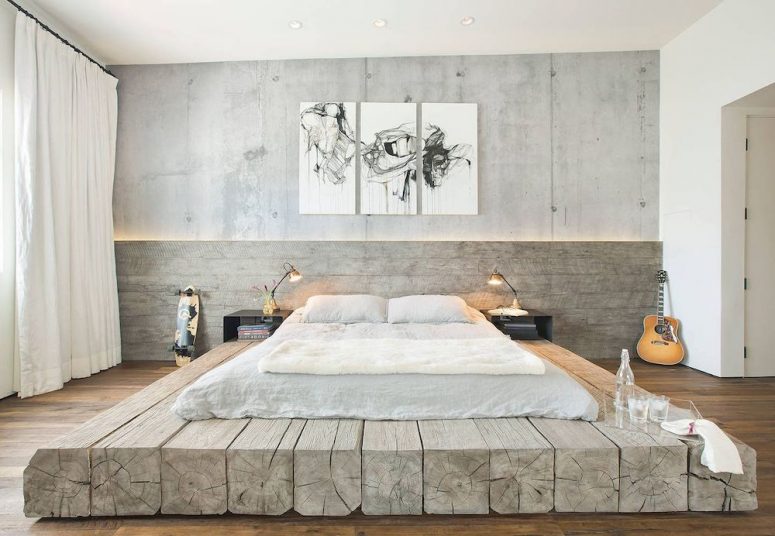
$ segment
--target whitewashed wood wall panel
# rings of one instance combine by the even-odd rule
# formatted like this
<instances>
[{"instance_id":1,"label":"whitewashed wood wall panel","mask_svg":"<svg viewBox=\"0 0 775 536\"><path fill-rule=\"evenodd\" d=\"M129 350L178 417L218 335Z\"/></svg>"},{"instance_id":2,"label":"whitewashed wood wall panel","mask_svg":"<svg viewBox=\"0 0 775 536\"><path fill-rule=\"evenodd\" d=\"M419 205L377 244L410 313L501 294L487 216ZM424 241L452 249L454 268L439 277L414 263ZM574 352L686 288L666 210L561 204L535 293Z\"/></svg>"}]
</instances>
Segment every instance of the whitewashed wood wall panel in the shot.
<instances>
[{"instance_id":1,"label":"whitewashed wood wall panel","mask_svg":"<svg viewBox=\"0 0 775 536\"><path fill-rule=\"evenodd\" d=\"M436 293L458 294L474 307L487 308L510 302L509 289L487 286L486 279L495 266L517 287L524 308L541 310L554 315L554 341L589 359L616 358L623 347L632 348L640 334L642 317L656 308L655 271L661 266L662 252L661 242L494 242L238 241L118 241L116 247L123 357L127 360L174 358L166 349L174 333L178 289L190 284L201 290L201 312L197 350L198 355L222 342L222 316L239 309L262 307L250 286L265 283L282 276L282 263L289 260L304 274L303 280L296 284L284 283L277 292L277 301L282 308L301 307L309 296L322 293L370 293L392 297L409 294Z\"/></svg>"}]
</instances>

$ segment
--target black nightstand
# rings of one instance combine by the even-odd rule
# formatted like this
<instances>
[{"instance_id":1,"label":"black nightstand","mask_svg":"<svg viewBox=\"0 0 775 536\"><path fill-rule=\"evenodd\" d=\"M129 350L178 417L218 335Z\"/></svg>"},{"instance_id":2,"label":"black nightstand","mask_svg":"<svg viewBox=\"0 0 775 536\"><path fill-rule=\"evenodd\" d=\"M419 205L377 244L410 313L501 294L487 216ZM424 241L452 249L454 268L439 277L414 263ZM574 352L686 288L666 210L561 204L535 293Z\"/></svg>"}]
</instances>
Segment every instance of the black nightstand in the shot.
<instances>
[{"instance_id":1,"label":"black nightstand","mask_svg":"<svg viewBox=\"0 0 775 536\"><path fill-rule=\"evenodd\" d=\"M509 335L514 340L534 340L541 339L552 340L552 316L535 310L530 311L528 315L519 316L491 315L486 310L481 311L492 324L505 334Z\"/></svg>"},{"instance_id":2,"label":"black nightstand","mask_svg":"<svg viewBox=\"0 0 775 536\"><path fill-rule=\"evenodd\" d=\"M238 327L241 325L249 325L267 323L273 324L275 328L280 326L282 322L293 312L288 310L276 310L270 315L266 315L260 310L240 310L224 316L223 319L223 342L238 338Z\"/></svg>"}]
</instances>

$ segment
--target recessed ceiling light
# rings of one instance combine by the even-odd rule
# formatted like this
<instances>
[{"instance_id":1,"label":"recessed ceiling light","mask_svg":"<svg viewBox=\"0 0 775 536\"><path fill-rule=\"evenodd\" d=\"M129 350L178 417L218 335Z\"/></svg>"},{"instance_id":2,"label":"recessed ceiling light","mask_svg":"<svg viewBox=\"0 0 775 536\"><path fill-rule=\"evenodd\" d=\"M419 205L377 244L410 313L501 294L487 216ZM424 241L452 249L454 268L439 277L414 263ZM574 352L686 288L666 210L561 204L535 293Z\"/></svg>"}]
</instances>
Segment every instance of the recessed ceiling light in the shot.
<instances>
[{"instance_id":1,"label":"recessed ceiling light","mask_svg":"<svg viewBox=\"0 0 775 536\"><path fill-rule=\"evenodd\" d=\"M302 28L303 27L303 23L301 21L297 20L290 20L288 24L289 28L293 29L294 30L298 30Z\"/></svg>"},{"instance_id":2,"label":"recessed ceiling light","mask_svg":"<svg viewBox=\"0 0 775 536\"><path fill-rule=\"evenodd\" d=\"M469 26L473 24L475 22L475 18L471 16L464 16L460 21L461 24L465 26Z\"/></svg>"},{"instance_id":3,"label":"recessed ceiling light","mask_svg":"<svg viewBox=\"0 0 775 536\"><path fill-rule=\"evenodd\" d=\"M379 28L383 28L387 25L387 21L383 19L375 19L372 23L374 27Z\"/></svg>"}]
</instances>

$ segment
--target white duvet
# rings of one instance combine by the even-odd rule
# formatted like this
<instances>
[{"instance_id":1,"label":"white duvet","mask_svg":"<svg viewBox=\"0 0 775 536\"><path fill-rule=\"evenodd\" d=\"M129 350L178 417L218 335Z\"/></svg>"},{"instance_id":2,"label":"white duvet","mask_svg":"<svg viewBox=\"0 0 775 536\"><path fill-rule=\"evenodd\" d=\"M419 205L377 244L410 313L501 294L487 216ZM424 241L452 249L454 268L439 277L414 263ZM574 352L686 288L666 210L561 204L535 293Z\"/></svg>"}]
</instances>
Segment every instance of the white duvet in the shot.
<instances>
[{"instance_id":1,"label":"white duvet","mask_svg":"<svg viewBox=\"0 0 775 536\"><path fill-rule=\"evenodd\" d=\"M215 418L345 418L379 420L453 419L524 416L595 420L598 413L597 403L585 389L563 371L549 362L543 360L545 374L341 374L269 373L260 371L259 366L277 347L288 341L318 341L400 339L409 341L470 340L480 343L495 337L519 347L501 333L478 312L471 310L474 323L412 324L376 323L372 324L302 323L300 310L293 313L268 340L251 348L202 376L179 395L172 410L183 418L191 420Z\"/></svg>"},{"instance_id":2,"label":"white duvet","mask_svg":"<svg viewBox=\"0 0 775 536\"><path fill-rule=\"evenodd\" d=\"M499 337L476 339L419 340L388 338L373 339L307 340L288 340L281 343L258 364L260 372L326 375L355 374L468 374L505 375L525 374L538 375L545 373L543 361L537 356L505 338Z\"/></svg>"}]
</instances>

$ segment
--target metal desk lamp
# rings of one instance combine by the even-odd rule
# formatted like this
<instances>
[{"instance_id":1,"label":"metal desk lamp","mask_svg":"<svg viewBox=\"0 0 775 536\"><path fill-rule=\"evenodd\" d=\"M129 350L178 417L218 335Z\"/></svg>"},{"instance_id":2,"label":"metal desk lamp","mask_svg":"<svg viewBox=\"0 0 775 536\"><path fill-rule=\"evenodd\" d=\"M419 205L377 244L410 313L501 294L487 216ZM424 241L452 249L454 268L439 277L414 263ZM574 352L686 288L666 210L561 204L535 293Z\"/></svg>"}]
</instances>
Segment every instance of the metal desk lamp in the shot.
<instances>
[{"instance_id":1,"label":"metal desk lamp","mask_svg":"<svg viewBox=\"0 0 775 536\"><path fill-rule=\"evenodd\" d=\"M279 309L275 300L275 292L282 282L287 278L292 283L298 282L303 277L299 271L291 264L289 262L285 262L283 266L285 273L281 279L274 286L271 291L271 302L273 310Z\"/></svg>"},{"instance_id":2,"label":"metal desk lamp","mask_svg":"<svg viewBox=\"0 0 775 536\"><path fill-rule=\"evenodd\" d=\"M518 309L521 309L521 306L518 300L517 293L516 289L508 282L504 276L495 269L489 277L488 282L489 285L498 286L502 285L504 282L510 288L514 295L513 301L511 307Z\"/></svg>"}]
</instances>

